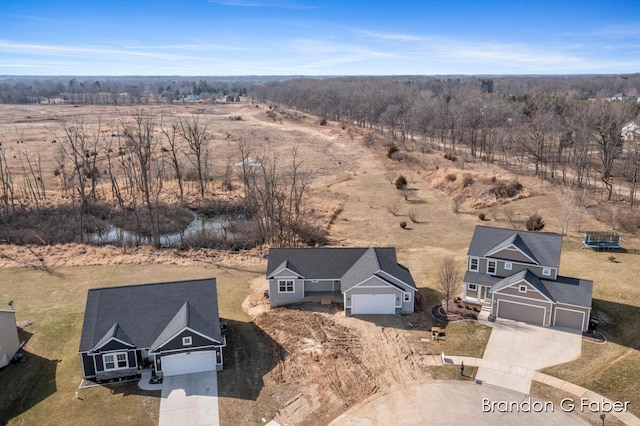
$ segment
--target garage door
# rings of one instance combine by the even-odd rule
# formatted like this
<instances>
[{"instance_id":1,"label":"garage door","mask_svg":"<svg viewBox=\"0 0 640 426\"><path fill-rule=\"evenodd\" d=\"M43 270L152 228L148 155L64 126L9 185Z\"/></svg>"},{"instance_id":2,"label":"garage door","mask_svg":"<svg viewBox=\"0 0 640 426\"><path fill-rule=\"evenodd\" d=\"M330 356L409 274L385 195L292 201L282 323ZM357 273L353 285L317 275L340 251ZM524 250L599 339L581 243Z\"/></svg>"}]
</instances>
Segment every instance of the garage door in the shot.
<instances>
[{"instance_id":1,"label":"garage door","mask_svg":"<svg viewBox=\"0 0 640 426\"><path fill-rule=\"evenodd\" d=\"M541 307L516 303L503 300L498 300L498 310L497 317L511 319L538 325L543 325L544 319L545 309Z\"/></svg>"},{"instance_id":2,"label":"garage door","mask_svg":"<svg viewBox=\"0 0 640 426\"><path fill-rule=\"evenodd\" d=\"M352 315L363 314L395 314L395 294L358 294L351 297L352 303Z\"/></svg>"},{"instance_id":3,"label":"garage door","mask_svg":"<svg viewBox=\"0 0 640 426\"><path fill-rule=\"evenodd\" d=\"M557 308L555 311L555 319L554 326L582 330L584 318L584 313L572 310Z\"/></svg>"},{"instance_id":4,"label":"garage door","mask_svg":"<svg viewBox=\"0 0 640 426\"><path fill-rule=\"evenodd\" d=\"M163 374L167 376L196 373L198 372L214 370L216 369L216 360L215 351L199 351L197 352L183 353L174 355L164 356L161 359Z\"/></svg>"}]
</instances>

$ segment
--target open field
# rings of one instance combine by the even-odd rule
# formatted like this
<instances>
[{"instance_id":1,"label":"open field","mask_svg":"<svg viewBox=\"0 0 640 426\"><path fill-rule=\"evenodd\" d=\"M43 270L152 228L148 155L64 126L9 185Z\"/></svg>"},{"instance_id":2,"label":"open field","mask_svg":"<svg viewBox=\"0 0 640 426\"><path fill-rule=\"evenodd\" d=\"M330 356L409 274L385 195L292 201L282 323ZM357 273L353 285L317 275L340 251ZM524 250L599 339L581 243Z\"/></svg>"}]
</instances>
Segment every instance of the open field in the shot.
<instances>
[{"instance_id":1,"label":"open field","mask_svg":"<svg viewBox=\"0 0 640 426\"><path fill-rule=\"evenodd\" d=\"M445 342L420 342L432 320L424 312L379 323L351 318L315 307L287 310L275 309L252 320L240 307L252 291L251 284L266 267L259 250L236 255L204 250L175 251L140 248L127 251L112 247L86 247L81 245L20 247L0 245L0 301L14 299L19 320L29 320L26 363L0 372L0 384L11 382L13 391L0 400L0 420L15 424L63 424L72 421L97 424L130 424L134 415L136 425L157 423L158 395L140 393L134 385L117 386L112 395L107 388L82 389L83 402L73 399L81 374L77 351L87 287L93 287L214 276L218 279L220 312L229 321L229 345L225 351L225 370L219 376L221 421L225 424L258 424L275 416L292 424L324 424L366 396L404 381L455 378L458 371L429 365L430 356L444 351L452 354L481 356L489 331L471 322L447 324ZM238 162L237 141L246 137L259 151L267 146L279 153L285 162L294 143L299 145L303 168L313 171L310 184L312 209L332 215L329 237L334 245L363 246L382 245L398 247L398 260L411 269L425 310L439 302L437 274L441 259L453 255L462 268L474 227L479 224L524 228L523 223L529 215L538 211L546 221L545 231L559 232L562 195L549 183L519 175L526 197L508 202L498 200L479 210L472 206L485 196L493 177L510 182L515 176L487 163L466 163L463 170L438 154L410 153L410 160L400 162L387 159L385 144L379 141L369 148L362 145L363 131L334 121L320 127L317 118L289 112L277 112L276 119L268 118L266 105L214 105L211 113L204 111L214 130L214 175L221 177L228 158ZM640 319L640 291L633 281L640 273L639 255L631 253L598 253L580 249L581 233L574 230L578 211L574 209L562 255L561 274L594 279L594 314L607 322L600 327L610 341L605 346L584 342L581 360L546 371L615 399L632 400L631 411L640 415L640 350L637 324ZM104 107L36 106L0 107L5 135L23 135L26 143L10 145L12 150L26 149L41 152L44 168L56 149L50 138L56 126L51 117L82 114L88 124L117 119L112 108ZM581 229L606 230L607 226L592 217L599 204L592 199ZM165 109L166 115L197 113L200 106L191 105ZM398 191L392 183L401 173L408 179L408 191ZM629 249L640 249L640 241L625 235L622 244ZM347 350L337 344L339 336L348 336L355 344ZM465 188L454 186L467 174L475 183ZM317 325L308 330L291 327L305 320ZM466 197L455 213L452 198L461 195ZM344 371L361 371L367 380L358 380ZM398 360L397 368L384 370L385 363ZM56 199L56 182L51 175L52 200ZM446 183L449 173L458 175L454 183ZM400 221L407 221L407 229L400 228ZM238 114L243 120L228 120ZM485 212L484 222L477 216Z\"/></svg>"}]
</instances>

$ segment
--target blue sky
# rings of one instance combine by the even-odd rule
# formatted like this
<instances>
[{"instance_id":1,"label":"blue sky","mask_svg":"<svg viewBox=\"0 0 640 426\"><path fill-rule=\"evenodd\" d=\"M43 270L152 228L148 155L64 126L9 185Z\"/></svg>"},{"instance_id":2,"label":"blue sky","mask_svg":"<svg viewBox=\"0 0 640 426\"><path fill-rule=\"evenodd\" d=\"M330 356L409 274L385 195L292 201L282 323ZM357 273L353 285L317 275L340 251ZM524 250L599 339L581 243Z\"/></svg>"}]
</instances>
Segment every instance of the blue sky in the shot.
<instances>
[{"instance_id":1,"label":"blue sky","mask_svg":"<svg viewBox=\"0 0 640 426\"><path fill-rule=\"evenodd\" d=\"M566 0L544 1L466 1L438 0L378 2L374 1L246 0L115 0L111 1L73 0L1 0L0 5L0 75L300 75L569 74L624 73L640 72L640 1L580 1Z\"/></svg>"}]
</instances>

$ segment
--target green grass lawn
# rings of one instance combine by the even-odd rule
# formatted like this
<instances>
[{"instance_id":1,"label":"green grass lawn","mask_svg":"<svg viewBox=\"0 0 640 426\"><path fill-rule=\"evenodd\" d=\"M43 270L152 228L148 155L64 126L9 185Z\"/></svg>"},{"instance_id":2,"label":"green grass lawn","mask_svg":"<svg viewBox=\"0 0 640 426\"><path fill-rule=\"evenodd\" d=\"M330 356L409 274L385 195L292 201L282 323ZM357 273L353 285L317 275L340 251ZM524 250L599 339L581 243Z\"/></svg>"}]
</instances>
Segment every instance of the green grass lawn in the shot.
<instances>
[{"instance_id":1,"label":"green grass lawn","mask_svg":"<svg viewBox=\"0 0 640 426\"><path fill-rule=\"evenodd\" d=\"M159 392L141 392L133 382L114 386L77 389L81 379L81 368L77 351L81 332L87 289L97 287L217 277L219 306L221 317L229 319L235 330L230 330L230 341L238 328L250 328L249 319L241 309L241 303L250 291L248 282L258 274L259 270L243 270L220 267L137 265L120 265L116 266L102 266L57 268L49 272L30 269L0 269L0 302L13 300L18 321L30 320L34 323L26 328L20 338L26 341L24 362L0 370L0 424L21 425L53 425L72 424L111 425L117 424L156 425L158 421ZM221 389L229 386L221 374ZM221 413L229 401L221 398ZM259 355L250 362L261 363L262 359ZM81 399L75 400L77 390ZM250 336L243 339L254 339Z\"/></svg>"}]
</instances>

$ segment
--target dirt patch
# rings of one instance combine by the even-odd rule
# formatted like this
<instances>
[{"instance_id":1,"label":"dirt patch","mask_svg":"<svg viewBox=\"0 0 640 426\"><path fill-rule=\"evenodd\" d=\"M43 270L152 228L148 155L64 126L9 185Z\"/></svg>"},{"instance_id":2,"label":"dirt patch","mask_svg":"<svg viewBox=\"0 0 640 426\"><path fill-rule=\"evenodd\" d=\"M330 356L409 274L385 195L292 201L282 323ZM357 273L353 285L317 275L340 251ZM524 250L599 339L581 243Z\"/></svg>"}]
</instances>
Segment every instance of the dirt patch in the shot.
<instances>
[{"instance_id":1,"label":"dirt patch","mask_svg":"<svg viewBox=\"0 0 640 426\"><path fill-rule=\"evenodd\" d=\"M425 354L411 339L409 329L420 322L419 314L403 317L380 318L376 316L365 319L346 317L341 309L335 305L302 304L285 308L275 308L255 318L254 323L272 337L281 347L280 353L275 355L281 359L270 373L270 377L278 386L290 388L290 396L276 415L276 420L282 424L324 424L348 408L374 394L391 388L397 385L419 381L423 382L432 379L426 367L440 364L439 356Z\"/></svg>"}]
</instances>

